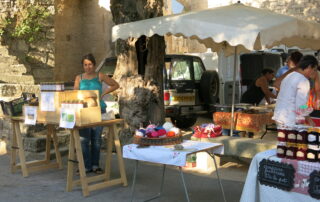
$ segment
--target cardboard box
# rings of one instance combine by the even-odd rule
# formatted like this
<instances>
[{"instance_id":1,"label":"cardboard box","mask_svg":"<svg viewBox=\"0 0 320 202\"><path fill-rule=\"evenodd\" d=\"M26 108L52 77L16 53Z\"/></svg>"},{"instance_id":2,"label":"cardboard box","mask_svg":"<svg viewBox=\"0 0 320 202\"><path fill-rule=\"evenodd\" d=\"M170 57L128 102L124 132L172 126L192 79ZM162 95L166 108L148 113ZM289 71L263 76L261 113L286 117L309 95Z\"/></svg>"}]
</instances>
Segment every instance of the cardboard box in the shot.
<instances>
[{"instance_id":1,"label":"cardboard box","mask_svg":"<svg viewBox=\"0 0 320 202\"><path fill-rule=\"evenodd\" d=\"M37 120L38 122L59 124L60 120L60 111L61 105L62 103L74 100L82 100L86 97L90 97L95 96L95 101L97 102L97 106L78 109L76 111L76 125L79 126L92 123L99 122L102 120L101 117L101 111L99 99L99 91L95 90L71 90L73 91L54 92L53 98L54 100L54 105L55 111L42 111L40 107L40 105L37 114ZM38 103L41 103L41 94L40 97L40 102Z\"/></svg>"}]
</instances>

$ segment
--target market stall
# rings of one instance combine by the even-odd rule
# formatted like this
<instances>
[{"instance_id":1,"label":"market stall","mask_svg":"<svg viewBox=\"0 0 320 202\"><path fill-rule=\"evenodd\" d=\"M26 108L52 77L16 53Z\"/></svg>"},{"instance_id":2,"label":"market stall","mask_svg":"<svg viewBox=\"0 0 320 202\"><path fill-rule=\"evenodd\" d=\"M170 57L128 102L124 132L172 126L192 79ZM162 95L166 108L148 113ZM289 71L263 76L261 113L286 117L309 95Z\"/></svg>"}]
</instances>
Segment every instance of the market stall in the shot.
<instances>
[{"instance_id":1,"label":"market stall","mask_svg":"<svg viewBox=\"0 0 320 202\"><path fill-rule=\"evenodd\" d=\"M252 161L248 173L241 199L242 202L259 201L316 201L320 199L320 161L319 136L320 128L300 124L292 126L278 126L278 130L277 137L278 141L276 150L269 150L257 154Z\"/></svg>"},{"instance_id":2,"label":"market stall","mask_svg":"<svg viewBox=\"0 0 320 202\"><path fill-rule=\"evenodd\" d=\"M319 201L320 197L319 180L320 180L319 176L320 164L317 162L313 162L292 160L276 157L276 150L267 150L256 155L253 159L250 166L241 197L241 202L259 202L282 201L299 202L303 201L314 202ZM311 175L314 171L318 171L317 174L311 177ZM273 163L275 162L279 162L279 164ZM312 197L310 193L312 193Z\"/></svg>"},{"instance_id":3,"label":"market stall","mask_svg":"<svg viewBox=\"0 0 320 202\"><path fill-rule=\"evenodd\" d=\"M244 5L239 2L228 6L216 7L204 10L183 13L176 15L165 16L127 23L117 25L112 28L112 40L125 39L132 37L138 38L143 35L150 37L156 34L162 36L167 35L182 36L186 38L194 39L198 41L214 51L218 52L222 51L226 57L233 54L236 59L238 54L255 50L261 50L280 45L285 45L289 47L296 46L300 48L309 48L313 50L320 49L319 35L320 35L320 24L293 17L272 12L266 9L261 9ZM230 120L233 120L234 115L235 93L238 63L234 59L233 70L233 74L232 107ZM230 134L232 134L233 128L233 124L231 124Z\"/></svg>"},{"instance_id":4,"label":"market stall","mask_svg":"<svg viewBox=\"0 0 320 202\"><path fill-rule=\"evenodd\" d=\"M52 83L44 83L40 85L41 90L39 100L33 103L29 103L23 106L23 116L15 117L10 117L13 127L13 131L11 139L12 152L11 153L11 171L14 172L20 168L24 177L28 176L30 171L38 171L53 168L62 168L61 156L59 152L56 129L60 127L69 130L71 135L69 145L69 152L67 174L67 191L72 191L73 187L80 185L84 196L88 196L91 191L115 185L121 184L127 187L127 181L124 163L122 157L122 152L117 127L119 125L123 126L123 119L102 120L99 98L99 92L96 90L64 90L64 84L59 82ZM105 171L103 174L89 177L86 174L79 132L80 129L96 127L101 126L109 128L109 134L106 142L107 152L105 162ZM26 124L30 125L43 124L47 125L48 131L46 141L46 154L44 160L30 161L26 161L22 137L20 130L20 124ZM120 178L112 179L110 175L111 169L112 149L115 145L120 175ZM56 162L51 162L50 157L50 145L52 139L56 157ZM80 174L80 178L74 180L74 173L75 163ZM21 162L17 163L17 151Z\"/></svg>"}]
</instances>

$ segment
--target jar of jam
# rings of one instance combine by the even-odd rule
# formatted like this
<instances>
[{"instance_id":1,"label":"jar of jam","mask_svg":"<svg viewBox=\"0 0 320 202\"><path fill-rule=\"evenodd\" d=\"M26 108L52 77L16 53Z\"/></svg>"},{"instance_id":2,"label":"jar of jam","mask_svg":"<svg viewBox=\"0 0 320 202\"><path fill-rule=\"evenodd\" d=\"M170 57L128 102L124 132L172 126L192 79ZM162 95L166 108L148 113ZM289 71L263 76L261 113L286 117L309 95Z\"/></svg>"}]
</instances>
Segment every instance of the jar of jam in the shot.
<instances>
[{"instance_id":1,"label":"jar of jam","mask_svg":"<svg viewBox=\"0 0 320 202\"><path fill-rule=\"evenodd\" d=\"M307 144L297 144L297 148L296 159L299 160L306 160L307 158Z\"/></svg>"},{"instance_id":2,"label":"jar of jam","mask_svg":"<svg viewBox=\"0 0 320 202\"><path fill-rule=\"evenodd\" d=\"M307 154L307 160L311 162L316 162L318 160L319 150L320 150L318 146L319 145L308 145Z\"/></svg>"},{"instance_id":3,"label":"jar of jam","mask_svg":"<svg viewBox=\"0 0 320 202\"><path fill-rule=\"evenodd\" d=\"M297 131L295 130L289 130L287 133L287 142L296 142L297 136Z\"/></svg>"},{"instance_id":4,"label":"jar of jam","mask_svg":"<svg viewBox=\"0 0 320 202\"><path fill-rule=\"evenodd\" d=\"M308 144L317 145L318 145L319 135L320 134L314 131L310 131L309 133L308 131L307 140Z\"/></svg>"},{"instance_id":5,"label":"jar of jam","mask_svg":"<svg viewBox=\"0 0 320 202\"><path fill-rule=\"evenodd\" d=\"M286 157L286 153L287 149L286 144L285 142L278 142L277 149L277 156L280 158L284 158Z\"/></svg>"},{"instance_id":6,"label":"jar of jam","mask_svg":"<svg viewBox=\"0 0 320 202\"><path fill-rule=\"evenodd\" d=\"M295 147L288 147L286 151L286 158L291 159L296 159L297 148Z\"/></svg>"},{"instance_id":7,"label":"jar of jam","mask_svg":"<svg viewBox=\"0 0 320 202\"><path fill-rule=\"evenodd\" d=\"M297 135L296 142L300 144L305 144L307 143L307 139L308 133L306 130L302 130L298 131Z\"/></svg>"},{"instance_id":8,"label":"jar of jam","mask_svg":"<svg viewBox=\"0 0 320 202\"><path fill-rule=\"evenodd\" d=\"M287 141L287 133L288 135L287 130L283 129L279 129L277 130L278 134L277 132L277 137L278 141L284 142Z\"/></svg>"}]
</instances>

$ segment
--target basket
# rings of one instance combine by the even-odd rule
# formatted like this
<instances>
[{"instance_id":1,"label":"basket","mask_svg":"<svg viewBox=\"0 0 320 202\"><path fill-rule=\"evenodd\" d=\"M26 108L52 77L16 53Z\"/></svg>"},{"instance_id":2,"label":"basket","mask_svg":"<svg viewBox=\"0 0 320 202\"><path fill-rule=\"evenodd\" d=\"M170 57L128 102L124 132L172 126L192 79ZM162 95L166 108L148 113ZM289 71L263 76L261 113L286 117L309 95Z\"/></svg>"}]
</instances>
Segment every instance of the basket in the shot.
<instances>
[{"instance_id":1,"label":"basket","mask_svg":"<svg viewBox=\"0 0 320 202\"><path fill-rule=\"evenodd\" d=\"M135 134L133 141L136 144L148 146L149 145L159 145L157 146L164 145L170 145L182 143L183 139L181 134L178 135L173 137L159 138L148 138L137 136Z\"/></svg>"}]
</instances>

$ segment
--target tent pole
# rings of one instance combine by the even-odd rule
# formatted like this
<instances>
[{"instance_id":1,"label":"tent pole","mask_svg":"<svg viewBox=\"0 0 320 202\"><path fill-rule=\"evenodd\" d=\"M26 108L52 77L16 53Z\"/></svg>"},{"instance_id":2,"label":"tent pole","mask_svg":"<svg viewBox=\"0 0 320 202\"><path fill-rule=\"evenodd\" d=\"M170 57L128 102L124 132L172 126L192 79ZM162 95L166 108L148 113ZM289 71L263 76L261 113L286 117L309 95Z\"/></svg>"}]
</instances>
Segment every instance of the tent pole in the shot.
<instances>
[{"instance_id":1,"label":"tent pole","mask_svg":"<svg viewBox=\"0 0 320 202\"><path fill-rule=\"evenodd\" d=\"M231 125L230 132L230 136L234 135L233 134L234 126L234 112L235 96L235 89L236 85L235 87L236 82L237 64L237 46L235 46L234 55L234 64L233 81L232 97L232 101L231 116L231 122L230 120Z\"/></svg>"}]
</instances>

